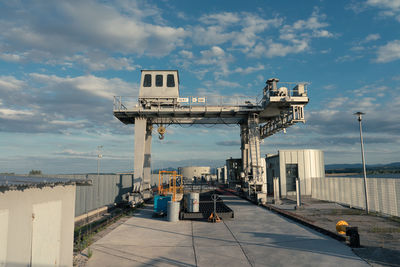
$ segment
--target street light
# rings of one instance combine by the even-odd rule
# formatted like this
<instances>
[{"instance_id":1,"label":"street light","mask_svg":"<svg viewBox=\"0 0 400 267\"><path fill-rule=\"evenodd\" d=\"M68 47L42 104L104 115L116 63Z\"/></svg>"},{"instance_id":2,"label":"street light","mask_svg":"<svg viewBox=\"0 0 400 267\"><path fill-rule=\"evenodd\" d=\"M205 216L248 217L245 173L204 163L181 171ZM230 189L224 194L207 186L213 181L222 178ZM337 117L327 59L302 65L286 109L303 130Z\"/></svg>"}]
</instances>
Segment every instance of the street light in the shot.
<instances>
[{"instance_id":1,"label":"street light","mask_svg":"<svg viewBox=\"0 0 400 267\"><path fill-rule=\"evenodd\" d=\"M359 124L360 134L361 152L363 168L364 185L365 201L365 205L367 214L369 213L368 198L367 182L366 171L365 159L364 152L364 148L362 132L362 115L366 114L362 112L357 112L353 114L358 117Z\"/></svg>"},{"instance_id":2,"label":"street light","mask_svg":"<svg viewBox=\"0 0 400 267\"><path fill-rule=\"evenodd\" d=\"M97 205L98 207L96 208L100 208L99 197L100 199L100 180L99 176L100 164L100 159L102 158L101 149L104 147L101 145L99 146L97 146L97 178ZM99 215L99 213L96 214Z\"/></svg>"},{"instance_id":3,"label":"street light","mask_svg":"<svg viewBox=\"0 0 400 267\"><path fill-rule=\"evenodd\" d=\"M102 158L101 149L103 148L102 144L101 146L98 146L97 149L98 154L97 167L97 176L99 177L100 160Z\"/></svg>"}]
</instances>

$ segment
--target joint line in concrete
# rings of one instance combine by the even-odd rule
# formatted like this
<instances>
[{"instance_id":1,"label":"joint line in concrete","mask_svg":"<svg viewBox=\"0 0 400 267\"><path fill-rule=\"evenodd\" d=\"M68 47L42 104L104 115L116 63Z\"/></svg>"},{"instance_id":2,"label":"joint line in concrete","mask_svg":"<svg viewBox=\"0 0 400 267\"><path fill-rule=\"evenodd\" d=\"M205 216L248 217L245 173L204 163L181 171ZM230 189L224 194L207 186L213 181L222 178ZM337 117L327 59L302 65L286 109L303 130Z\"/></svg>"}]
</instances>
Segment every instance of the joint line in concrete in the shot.
<instances>
[{"instance_id":1,"label":"joint line in concrete","mask_svg":"<svg viewBox=\"0 0 400 267\"><path fill-rule=\"evenodd\" d=\"M198 266L197 259L196 251L195 247L194 238L193 221L191 219L191 224L192 240L192 245L194 254L195 264L196 267Z\"/></svg>"},{"instance_id":2,"label":"joint line in concrete","mask_svg":"<svg viewBox=\"0 0 400 267\"><path fill-rule=\"evenodd\" d=\"M250 259L246 253L244 249L239 241L233 233L226 223L222 220L222 221L233 237L238 244L242 251L248 262L251 267L255 267L254 266L251 262Z\"/></svg>"}]
</instances>

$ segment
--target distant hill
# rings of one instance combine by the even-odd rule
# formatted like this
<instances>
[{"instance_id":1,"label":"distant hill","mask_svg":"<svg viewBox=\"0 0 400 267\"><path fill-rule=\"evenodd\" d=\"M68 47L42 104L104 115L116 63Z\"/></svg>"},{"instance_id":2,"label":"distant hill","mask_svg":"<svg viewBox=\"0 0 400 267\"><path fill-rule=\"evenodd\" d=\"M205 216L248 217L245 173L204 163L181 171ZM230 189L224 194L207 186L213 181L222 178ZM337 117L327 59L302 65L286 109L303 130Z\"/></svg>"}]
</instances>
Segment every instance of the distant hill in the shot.
<instances>
[{"instance_id":1,"label":"distant hill","mask_svg":"<svg viewBox=\"0 0 400 267\"><path fill-rule=\"evenodd\" d=\"M325 165L325 169L327 173L361 173L362 171L362 164L358 163L356 164L329 164ZM399 173L400 171L400 162L392 162L394 163L384 164L376 164L366 165L367 172L372 173Z\"/></svg>"},{"instance_id":2,"label":"distant hill","mask_svg":"<svg viewBox=\"0 0 400 267\"><path fill-rule=\"evenodd\" d=\"M362 164L360 163L357 163L353 164L329 164L325 165L325 169L327 170L342 169L358 169L362 168ZM400 162L392 162L394 163L384 164L374 164L366 165L366 168L373 168L371 169L378 168L400 168Z\"/></svg>"}]
</instances>

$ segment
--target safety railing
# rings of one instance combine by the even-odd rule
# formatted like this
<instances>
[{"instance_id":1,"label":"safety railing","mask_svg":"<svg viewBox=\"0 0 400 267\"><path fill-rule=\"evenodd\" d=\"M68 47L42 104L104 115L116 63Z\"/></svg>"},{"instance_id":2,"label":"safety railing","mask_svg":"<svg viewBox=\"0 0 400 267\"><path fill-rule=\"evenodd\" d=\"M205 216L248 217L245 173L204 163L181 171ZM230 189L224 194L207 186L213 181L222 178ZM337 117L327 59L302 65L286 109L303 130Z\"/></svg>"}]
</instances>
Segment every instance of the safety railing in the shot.
<instances>
[{"instance_id":1,"label":"safety railing","mask_svg":"<svg viewBox=\"0 0 400 267\"><path fill-rule=\"evenodd\" d=\"M220 107L229 106L245 106L252 107L260 105L261 101L261 97L257 96L236 95L230 96L210 95L212 96L183 96L178 98L158 97L150 97L142 98L131 96L114 96L113 107L114 111L121 111L138 108L142 107L143 103L147 103L151 106L157 106L157 102L161 104L158 106L163 106L162 104L163 102L174 103L174 105L182 107L186 107L205 106L203 107L212 106Z\"/></svg>"},{"instance_id":2,"label":"safety railing","mask_svg":"<svg viewBox=\"0 0 400 267\"><path fill-rule=\"evenodd\" d=\"M274 90L267 90L266 92L267 98L274 97L289 97L287 98L296 97L306 97L308 92L308 83L298 83L280 82L278 88ZM295 86L292 88L290 87Z\"/></svg>"}]
</instances>

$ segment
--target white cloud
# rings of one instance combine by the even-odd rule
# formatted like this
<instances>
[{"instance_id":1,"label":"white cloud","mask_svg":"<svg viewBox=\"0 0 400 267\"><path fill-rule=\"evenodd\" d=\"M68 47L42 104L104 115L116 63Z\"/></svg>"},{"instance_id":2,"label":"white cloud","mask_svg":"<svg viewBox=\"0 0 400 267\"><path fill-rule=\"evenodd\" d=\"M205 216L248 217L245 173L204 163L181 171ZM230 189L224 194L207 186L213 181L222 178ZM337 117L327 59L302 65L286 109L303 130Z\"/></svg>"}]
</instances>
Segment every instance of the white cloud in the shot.
<instances>
[{"instance_id":1,"label":"white cloud","mask_svg":"<svg viewBox=\"0 0 400 267\"><path fill-rule=\"evenodd\" d=\"M343 55L345 56L341 56L335 59L335 62L350 62L354 61L363 57L362 55Z\"/></svg>"},{"instance_id":2,"label":"white cloud","mask_svg":"<svg viewBox=\"0 0 400 267\"><path fill-rule=\"evenodd\" d=\"M276 43L270 40L267 42L267 46L261 45L263 44L258 44L250 54L250 56L255 57L263 56L271 58L274 57L283 57L289 54L295 54L306 51L307 50L309 46L309 42L306 40L292 40L291 44Z\"/></svg>"},{"instance_id":3,"label":"white cloud","mask_svg":"<svg viewBox=\"0 0 400 267\"><path fill-rule=\"evenodd\" d=\"M381 9L380 13L378 14L384 17L395 17L397 21L399 21L400 23L400 0L367 0L366 5L372 7Z\"/></svg>"},{"instance_id":4,"label":"white cloud","mask_svg":"<svg viewBox=\"0 0 400 267\"><path fill-rule=\"evenodd\" d=\"M217 80L216 84L220 86L227 87L232 87L230 88L240 87L240 84L236 82L232 82L223 80Z\"/></svg>"},{"instance_id":5,"label":"white cloud","mask_svg":"<svg viewBox=\"0 0 400 267\"><path fill-rule=\"evenodd\" d=\"M72 121L62 120L50 120L52 121L48 121L48 123L57 125L66 126L77 126L78 123L78 129L80 124L82 128L84 125L90 121L86 120L76 120Z\"/></svg>"},{"instance_id":6,"label":"white cloud","mask_svg":"<svg viewBox=\"0 0 400 267\"><path fill-rule=\"evenodd\" d=\"M54 61L50 60L46 63L53 64L61 64L65 65L72 66L76 63L84 66L91 70L98 71L111 69L116 70L124 70L133 71L139 66L133 65L133 60L129 58L123 57L108 57L104 55L90 53L89 55L75 55L70 57L66 57L59 60Z\"/></svg>"},{"instance_id":7,"label":"white cloud","mask_svg":"<svg viewBox=\"0 0 400 267\"><path fill-rule=\"evenodd\" d=\"M243 12L237 13L224 12L222 13L218 13L202 16L199 21L206 25L198 25L192 29L192 38L196 44L205 45L219 45L230 42L233 47L239 47L245 52L252 48L260 38L258 35L268 29L278 27L283 20L278 18L268 19L264 19L257 15L252 13Z\"/></svg>"},{"instance_id":8,"label":"white cloud","mask_svg":"<svg viewBox=\"0 0 400 267\"><path fill-rule=\"evenodd\" d=\"M49 75L34 73L29 75L36 81L49 85L56 87L67 87L71 89L80 91L104 98L109 99L116 95L128 95L135 92L137 93L137 89L132 87L133 86L117 78L108 79L99 77L92 75L80 76L72 78L70 77L61 77L54 75Z\"/></svg>"},{"instance_id":9,"label":"white cloud","mask_svg":"<svg viewBox=\"0 0 400 267\"><path fill-rule=\"evenodd\" d=\"M199 45L219 45L227 42L233 39L234 37L234 33L230 32L224 32L225 30L223 27L219 26L209 26L205 28L200 26L197 26L193 28L192 33L193 42Z\"/></svg>"},{"instance_id":10,"label":"white cloud","mask_svg":"<svg viewBox=\"0 0 400 267\"><path fill-rule=\"evenodd\" d=\"M4 108L0 108L0 118L8 120L12 119L13 120L20 120L26 117L32 116L34 113L35 112L24 110L19 110Z\"/></svg>"},{"instance_id":11,"label":"white cloud","mask_svg":"<svg viewBox=\"0 0 400 267\"><path fill-rule=\"evenodd\" d=\"M385 45L378 48L377 53L377 57L376 61L380 63L385 63L393 61L398 60L400 59L400 40L395 40L389 42Z\"/></svg>"},{"instance_id":12,"label":"white cloud","mask_svg":"<svg viewBox=\"0 0 400 267\"><path fill-rule=\"evenodd\" d=\"M15 77L11 76L0 76L0 91L9 91L20 90L25 84L25 82L17 79Z\"/></svg>"},{"instance_id":13,"label":"white cloud","mask_svg":"<svg viewBox=\"0 0 400 267\"><path fill-rule=\"evenodd\" d=\"M225 52L221 47L217 46L213 46L208 50L204 50L200 52L201 56L196 62L201 65L213 65L214 67L214 72L217 78L221 75L227 75L230 73L229 66L228 62L229 63L233 61L233 58L231 54Z\"/></svg>"},{"instance_id":14,"label":"white cloud","mask_svg":"<svg viewBox=\"0 0 400 267\"><path fill-rule=\"evenodd\" d=\"M224 25L235 24L240 21L240 18L238 14L229 12L225 12L221 13L217 13L208 15L204 15L199 19L202 23L209 24L220 24Z\"/></svg>"},{"instance_id":15,"label":"white cloud","mask_svg":"<svg viewBox=\"0 0 400 267\"><path fill-rule=\"evenodd\" d=\"M320 38L330 38L334 36L333 34L326 30L317 30L313 32L313 37Z\"/></svg>"},{"instance_id":16,"label":"white cloud","mask_svg":"<svg viewBox=\"0 0 400 267\"><path fill-rule=\"evenodd\" d=\"M185 58L192 59L194 57L192 52L191 51L183 50L179 52L180 55Z\"/></svg>"},{"instance_id":17,"label":"white cloud","mask_svg":"<svg viewBox=\"0 0 400 267\"><path fill-rule=\"evenodd\" d=\"M400 0L367 0L366 4L367 3L369 5L381 8L396 9L400 9Z\"/></svg>"},{"instance_id":18,"label":"white cloud","mask_svg":"<svg viewBox=\"0 0 400 267\"><path fill-rule=\"evenodd\" d=\"M259 64L254 67L250 66L245 68L240 67L236 68L233 72L244 74L247 74L255 72L262 70L266 69L264 68L266 67L262 64Z\"/></svg>"},{"instance_id":19,"label":"white cloud","mask_svg":"<svg viewBox=\"0 0 400 267\"><path fill-rule=\"evenodd\" d=\"M381 38L380 34L370 34L364 39L364 43L365 42L375 41Z\"/></svg>"},{"instance_id":20,"label":"white cloud","mask_svg":"<svg viewBox=\"0 0 400 267\"><path fill-rule=\"evenodd\" d=\"M120 123L113 119L112 106L114 95L133 96L138 96L138 86L124 81L118 78L103 78L91 75L68 77L35 73L28 74L23 82L13 77L1 77L1 81L13 81L5 87L0 87L0 131L7 132L24 132L33 133L37 132L60 133L65 134L74 129L79 129L84 132L96 132L101 131L118 133L127 131Z\"/></svg>"},{"instance_id":21,"label":"white cloud","mask_svg":"<svg viewBox=\"0 0 400 267\"><path fill-rule=\"evenodd\" d=\"M3 61L14 62L18 62L22 61L23 57L17 54L5 53L1 54L0 55L0 59L5 60Z\"/></svg>"},{"instance_id":22,"label":"white cloud","mask_svg":"<svg viewBox=\"0 0 400 267\"><path fill-rule=\"evenodd\" d=\"M327 99L323 104L324 110L309 110L307 113L307 130L322 134L321 137L326 139L330 136L336 136L340 138L347 133L357 132L357 126L355 117L353 113L358 111L362 111L366 113L363 120L366 134L374 134L381 138L383 142L391 143L398 138L400 131L399 125L393 122L400 120L400 97L396 96L396 92L381 84L377 83L366 85L355 89L345 91L347 96L341 96ZM383 102L376 96L383 95L388 100ZM383 133L388 136L383 138Z\"/></svg>"},{"instance_id":23,"label":"white cloud","mask_svg":"<svg viewBox=\"0 0 400 267\"><path fill-rule=\"evenodd\" d=\"M60 58L62 59L66 56L72 57L78 53L83 53L85 58L90 56L90 51L99 51L110 55L115 53L145 55L161 57L166 55L182 44L183 40L186 36L185 30L180 27L173 27L165 25L158 9L145 3L139 4L132 2L116 1L113 6L103 3L92 1L57 1L45 2L31 2L22 4L4 5L2 15L4 15L0 21L0 28L2 35L0 46L3 51L2 60L16 61L20 60L19 55L23 53L25 58L33 61L44 62ZM101 66L98 62L93 65L87 64L94 69L103 69L109 66L115 69L116 64L125 64L125 68L129 69L130 62L121 57L116 59L110 59Z\"/></svg>"},{"instance_id":24,"label":"white cloud","mask_svg":"<svg viewBox=\"0 0 400 267\"><path fill-rule=\"evenodd\" d=\"M336 85L333 84L330 84L323 86L323 89L330 90L332 90L336 88Z\"/></svg>"},{"instance_id":25,"label":"white cloud","mask_svg":"<svg viewBox=\"0 0 400 267\"><path fill-rule=\"evenodd\" d=\"M276 57L278 56L283 57L289 54L295 54L307 51L313 38L331 38L335 36L325 28L329 26L329 24L323 21L326 19L326 15L319 13L318 9L315 9L307 20L298 20L291 24L286 24L281 27L279 31L279 40L269 38L262 42L257 43L251 51L249 51L249 56L254 57L258 57L262 56L269 57Z\"/></svg>"}]
</instances>

